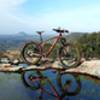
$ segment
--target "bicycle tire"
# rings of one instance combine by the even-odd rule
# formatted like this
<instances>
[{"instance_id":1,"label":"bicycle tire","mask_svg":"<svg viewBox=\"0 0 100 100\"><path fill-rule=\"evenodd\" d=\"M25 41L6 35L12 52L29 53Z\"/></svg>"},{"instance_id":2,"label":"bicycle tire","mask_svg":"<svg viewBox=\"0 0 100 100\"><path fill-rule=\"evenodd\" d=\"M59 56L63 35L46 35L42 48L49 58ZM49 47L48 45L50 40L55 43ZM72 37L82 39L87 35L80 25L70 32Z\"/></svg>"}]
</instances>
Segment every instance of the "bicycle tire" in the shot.
<instances>
[{"instance_id":1,"label":"bicycle tire","mask_svg":"<svg viewBox=\"0 0 100 100\"><path fill-rule=\"evenodd\" d=\"M80 64L81 54L79 48L75 44L72 44L72 43L67 43L66 45L63 46L59 49L59 53L58 54L59 54L59 59L64 68L69 69L69 68L77 67ZM68 60L66 60L67 61L67 63L66 62L64 62L64 60L62 58L64 58L63 52L64 53L64 50L65 48L68 48L69 45L71 48L69 48L75 50L75 56L76 56L76 58L74 58L76 60L71 64L68 63ZM66 54L68 54L68 51L66 51ZM71 55L71 53L69 55ZM69 58L67 57L67 59ZM74 51L73 51L74 52ZM68 55L67 56L68 56ZM71 61L71 60L70 61Z\"/></svg>"},{"instance_id":2,"label":"bicycle tire","mask_svg":"<svg viewBox=\"0 0 100 100\"><path fill-rule=\"evenodd\" d=\"M25 44L25 46L23 47L23 49L22 49L22 56L24 61L28 64L33 65L37 64L40 60L41 59L41 50L40 50L40 47L37 45L37 43L34 42L29 42L29 43ZM32 52L38 55L35 60L33 60L35 58L34 55L32 59L32 56L30 56L30 58L27 53L28 51L27 51L27 48L29 50L29 48L28 48L29 46L31 47L31 46L34 46L32 48L30 48L31 50L30 52L32 53ZM36 56L36 55L35 55ZM28 56L28 57L27 56ZM28 58L29 57L29 58Z\"/></svg>"}]
</instances>

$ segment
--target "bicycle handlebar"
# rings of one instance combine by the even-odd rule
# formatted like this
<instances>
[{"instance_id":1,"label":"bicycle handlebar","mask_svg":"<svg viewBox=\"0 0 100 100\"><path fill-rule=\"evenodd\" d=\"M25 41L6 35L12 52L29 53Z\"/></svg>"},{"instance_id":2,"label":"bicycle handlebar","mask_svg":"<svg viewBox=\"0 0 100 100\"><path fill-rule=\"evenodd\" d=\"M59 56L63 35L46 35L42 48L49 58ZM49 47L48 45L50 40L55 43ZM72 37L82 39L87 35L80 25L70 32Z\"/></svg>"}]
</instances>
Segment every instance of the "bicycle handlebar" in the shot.
<instances>
[{"instance_id":1,"label":"bicycle handlebar","mask_svg":"<svg viewBox=\"0 0 100 100\"><path fill-rule=\"evenodd\" d=\"M59 29L53 29L53 31L60 33L69 33L69 31L67 30L61 29L57 28Z\"/></svg>"}]
</instances>

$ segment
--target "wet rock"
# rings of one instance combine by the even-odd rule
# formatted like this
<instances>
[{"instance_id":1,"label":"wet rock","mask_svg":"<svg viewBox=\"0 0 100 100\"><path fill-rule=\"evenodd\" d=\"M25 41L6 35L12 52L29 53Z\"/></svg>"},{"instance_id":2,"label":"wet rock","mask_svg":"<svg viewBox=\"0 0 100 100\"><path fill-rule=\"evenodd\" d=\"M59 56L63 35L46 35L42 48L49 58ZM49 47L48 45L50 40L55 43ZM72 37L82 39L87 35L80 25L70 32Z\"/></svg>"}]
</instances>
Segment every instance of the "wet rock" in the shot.
<instances>
[{"instance_id":1,"label":"wet rock","mask_svg":"<svg viewBox=\"0 0 100 100\"><path fill-rule=\"evenodd\" d=\"M11 66L11 64L9 63L7 64L0 64L0 69L2 69L2 70L6 68L10 68Z\"/></svg>"},{"instance_id":2,"label":"wet rock","mask_svg":"<svg viewBox=\"0 0 100 100\"><path fill-rule=\"evenodd\" d=\"M10 64L17 65L21 62L17 59L14 59L10 61L12 63Z\"/></svg>"},{"instance_id":3,"label":"wet rock","mask_svg":"<svg viewBox=\"0 0 100 100\"><path fill-rule=\"evenodd\" d=\"M3 63L8 64L10 62L9 58L5 58L7 57L3 58L0 58L0 63Z\"/></svg>"}]
</instances>

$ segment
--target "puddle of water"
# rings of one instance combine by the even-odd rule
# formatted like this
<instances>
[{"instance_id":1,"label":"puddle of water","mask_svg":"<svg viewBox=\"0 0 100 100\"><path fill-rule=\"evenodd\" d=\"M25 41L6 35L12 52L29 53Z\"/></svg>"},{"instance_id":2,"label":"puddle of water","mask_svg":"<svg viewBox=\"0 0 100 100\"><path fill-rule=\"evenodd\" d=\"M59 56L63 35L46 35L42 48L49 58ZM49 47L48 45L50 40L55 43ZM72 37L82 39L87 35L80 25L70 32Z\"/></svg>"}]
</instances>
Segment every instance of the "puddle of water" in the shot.
<instances>
[{"instance_id":1,"label":"puddle of water","mask_svg":"<svg viewBox=\"0 0 100 100\"><path fill-rule=\"evenodd\" d=\"M21 75L17 74L9 73L0 73L0 100L9 100L7 99L12 100L36 100L40 94L39 93L35 91L30 89L30 88L25 86L21 78ZM93 78L84 76L82 75L80 75L81 81L81 87L80 87L81 89L77 95L73 96L66 95L64 99L65 100L93 100L99 100L100 98L100 80L98 79ZM43 72L44 76L47 76L51 81L55 87L58 93L61 94L61 92L58 85L56 81L56 77L57 73L55 73L49 70ZM65 75L62 77L62 81L63 85L66 81L67 80L71 80L69 79L73 80L73 83L71 85L69 89L69 91L73 91L75 88L77 84L74 82L75 80L72 75ZM48 95L44 94L44 100L51 100L53 98L54 100L54 97L48 97ZM48 84L44 87L48 90L50 89L49 84Z\"/></svg>"}]
</instances>

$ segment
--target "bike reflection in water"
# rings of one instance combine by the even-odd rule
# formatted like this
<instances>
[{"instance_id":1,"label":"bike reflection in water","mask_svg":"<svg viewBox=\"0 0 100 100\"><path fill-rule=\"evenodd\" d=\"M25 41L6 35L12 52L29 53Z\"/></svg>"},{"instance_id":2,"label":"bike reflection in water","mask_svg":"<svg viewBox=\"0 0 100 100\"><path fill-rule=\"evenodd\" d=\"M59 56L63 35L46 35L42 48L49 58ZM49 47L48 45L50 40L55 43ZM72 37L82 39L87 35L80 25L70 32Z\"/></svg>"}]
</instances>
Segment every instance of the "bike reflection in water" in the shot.
<instances>
[{"instance_id":1,"label":"bike reflection in water","mask_svg":"<svg viewBox=\"0 0 100 100\"><path fill-rule=\"evenodd\" d=\"M36 99L41 100L69 100L68 98L71 96L75 96L79 93L81 89L81 85L80 78L78 75L72 74L62 73L59 71L55 73L53 71L49 70L47 71L42 71L44 72L36 71L31 71L23 72L22 76L24 84L35 92L34 93L33 95L36 96Z\"/></svg>"}]
</instances>

